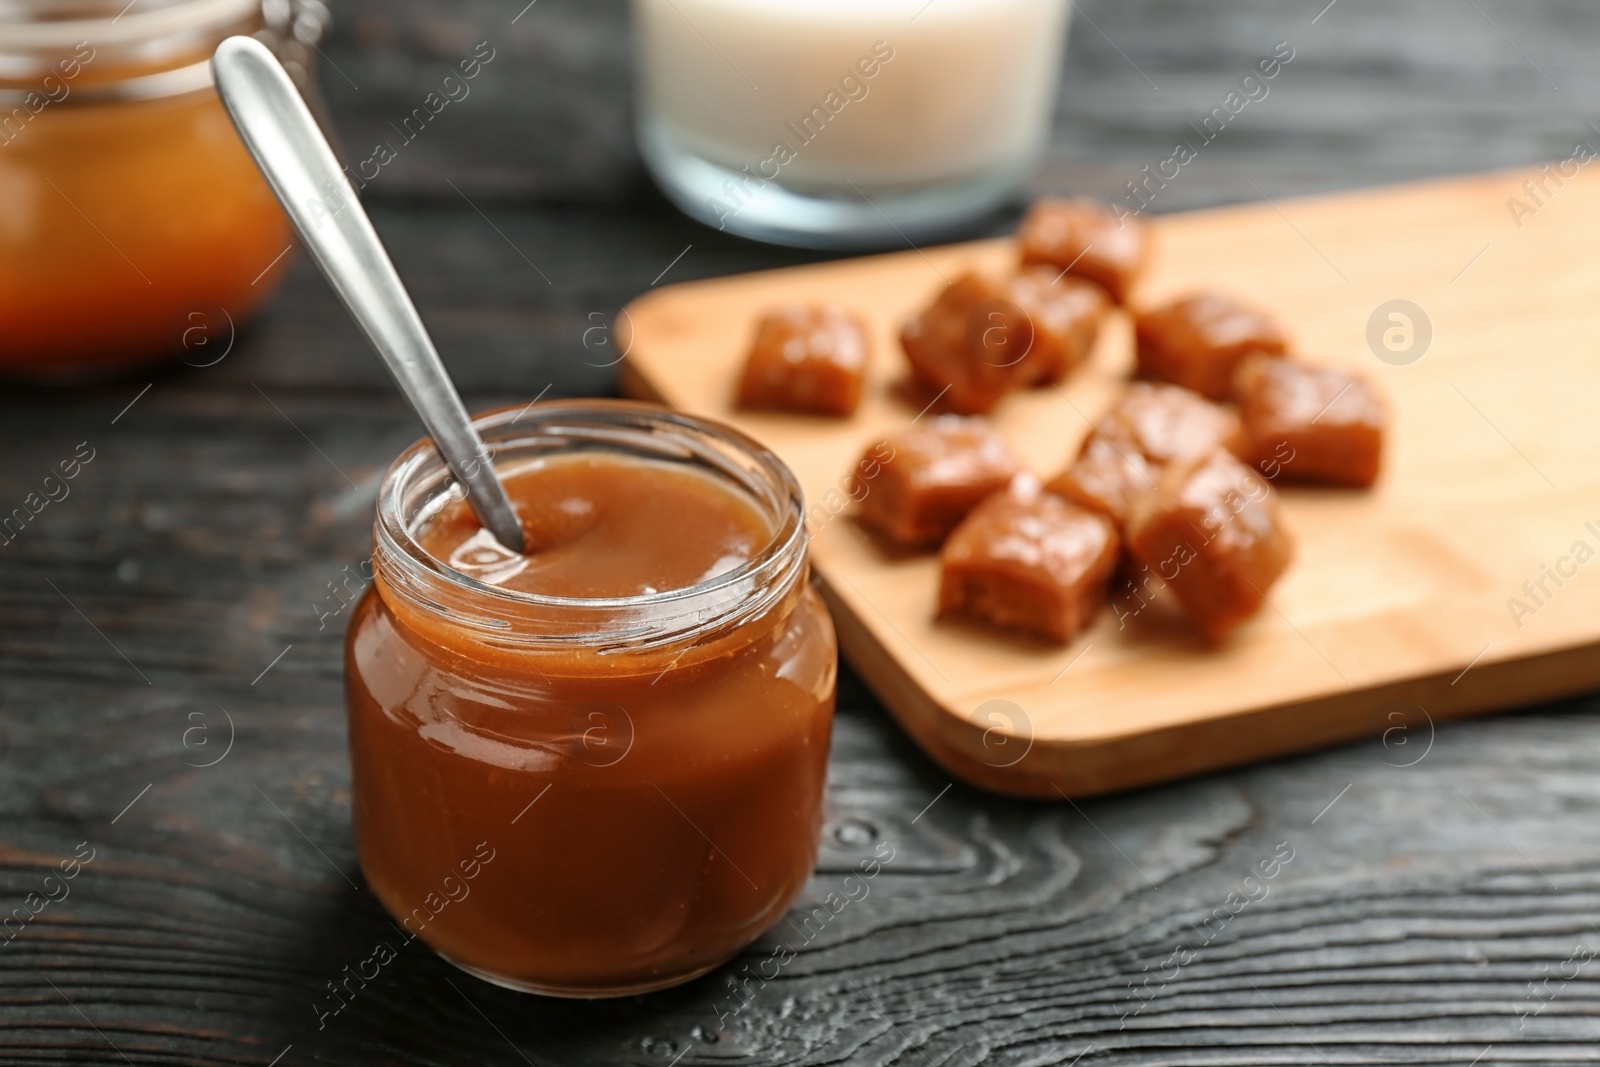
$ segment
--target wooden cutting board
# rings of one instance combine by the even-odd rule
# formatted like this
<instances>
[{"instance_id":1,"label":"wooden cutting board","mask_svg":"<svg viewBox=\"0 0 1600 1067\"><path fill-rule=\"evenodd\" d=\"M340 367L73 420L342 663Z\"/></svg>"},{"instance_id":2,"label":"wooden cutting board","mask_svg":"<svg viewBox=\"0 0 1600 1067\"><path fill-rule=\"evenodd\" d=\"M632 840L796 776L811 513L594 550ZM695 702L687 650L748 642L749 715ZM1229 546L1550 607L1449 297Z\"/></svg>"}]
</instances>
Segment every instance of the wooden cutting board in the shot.
<instances>
[{"instance_id":1,"label":"wooden cutting board","mask_svg":"<svg viewBox=\"0 0 1600 1067\"><path fill-rule=\"evenodd\" d=\"M938 574L934 556L888 559L845 512L819 526L811 554L846 656L923 750L955 776L982 787L1032 797L1087 796L1379 734L1397 766L1421 757L1438 722L1600 687L1600 260L1600 173L1589 171L1530 199L1525 171L1158 217L1155 256L1136 300L1151 303L1197 287L1226 289L1278 315L1310 358L1364 372L1389 396L1395 416L1385 473L1373 492L1284 489L1283 504L1299 553L1262 614L1217 649L1153 614L1121 630L1110 613L1064 649L933 617ZM965 267L1007 268L1015 258L1013 243L999 239L671 286L644 294L618 318L625 391L735 425L773 448L795 470L813 506L841 500L841 481L864 447L919 413L895 386L905 366L895 338L898 325ZM738 412L730 397L758 315L780 304L821 300L853 307L871 322L875 359L862 408L848 420ZM1056 472L1127 377L1132 361L1130 325L1119 315L1105 327L1091 361L1063 386L1010 396L993 416L1001 431L1042 476ZM1377 310L1399 299L1422 309L1407 323Z\"/></svg>"}]
</instances>

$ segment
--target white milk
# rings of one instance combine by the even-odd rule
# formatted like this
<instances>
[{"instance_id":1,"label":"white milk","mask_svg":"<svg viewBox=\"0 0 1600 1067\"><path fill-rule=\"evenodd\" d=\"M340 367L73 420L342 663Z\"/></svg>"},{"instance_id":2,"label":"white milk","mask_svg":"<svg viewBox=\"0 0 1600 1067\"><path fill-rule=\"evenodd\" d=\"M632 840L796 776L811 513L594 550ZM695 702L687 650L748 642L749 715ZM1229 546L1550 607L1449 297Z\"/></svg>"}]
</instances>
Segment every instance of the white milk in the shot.
<instances>
[{"instance_id":1,"label":"white milk","mask_svg":"<svg viewBox=\"0 0 1600 1067\"><path fill-rule=\"evenodd\" d=\"M736 224L748 209L768 215L785 194L870 200L891 215L901 198L929 200L940 189L982 192L986 208L1025 177L1048 133L1069 4L1062 0L634 0L639 86L640 141L648 163L670 195L694 214ZM689 199L721 201L696 206Z\"/></svg>"}]
</instances>

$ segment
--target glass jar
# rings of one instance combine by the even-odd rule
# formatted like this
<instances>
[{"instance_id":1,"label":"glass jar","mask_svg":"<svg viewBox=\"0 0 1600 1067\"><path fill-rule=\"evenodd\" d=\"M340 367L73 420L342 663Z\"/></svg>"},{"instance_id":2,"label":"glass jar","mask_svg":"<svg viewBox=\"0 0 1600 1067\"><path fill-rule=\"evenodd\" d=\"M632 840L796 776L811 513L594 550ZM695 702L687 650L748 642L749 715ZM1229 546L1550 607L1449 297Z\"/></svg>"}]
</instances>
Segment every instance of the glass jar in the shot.
<instances>
[{"instance_id":1,"label":"glass jar","mask_svg":"<svg viewBox=\"0 0 1600 1067\"><path fill-rule=\"evenodd\" d=\"M306 91L327 11L318 0L125 0L0 0L0 375L50 380L100 376L116 368L169 356L214 359L212 343L233 331L271 289L284 269L291 240L288 224L230 123L212 86L209 59L217 43L231 34L254 34L273 47ZM196 337L209 347L199 356Z\"/></svg>"},{"instance_id":2,"label":"glass jar","mask_svg":"<svg viewBox=\"0 0 1600 1067\"><path fill-rule=\"evenodd\" d=\"M645 164L666 195L688 214L722 230L783 244L845 248L920 241L950 235L1004 203L1022 187L1048 137L1071 0L632 0L637 64L637 139Z\"/></svg>"},{"instance_id":3,"label":"glass jar","mask_svg":"<svg viewBox=\"0 0 1600 1067\"><path fill-rule=\"evenodd\" d=\"M456 572L421 549L420 530L461 492L430 441L416 443L396 460L381 485L374 531L373 579L348 624L345 658L355 834L369 888L407 932L473 975L516 989L560 996L599 997L638 993L687 981L733 956L783 915L810 875L818 848L837 668L833 625L808 579L802 494L793 476L771 452L733 431L645 404L581 400L505 409L475 419L502 477L557 458L601 456L677 467L710 477L758 510L773 534L749 561L694 586L614 599L571 599L511 591Z\"/></svg>"}]
</instances>

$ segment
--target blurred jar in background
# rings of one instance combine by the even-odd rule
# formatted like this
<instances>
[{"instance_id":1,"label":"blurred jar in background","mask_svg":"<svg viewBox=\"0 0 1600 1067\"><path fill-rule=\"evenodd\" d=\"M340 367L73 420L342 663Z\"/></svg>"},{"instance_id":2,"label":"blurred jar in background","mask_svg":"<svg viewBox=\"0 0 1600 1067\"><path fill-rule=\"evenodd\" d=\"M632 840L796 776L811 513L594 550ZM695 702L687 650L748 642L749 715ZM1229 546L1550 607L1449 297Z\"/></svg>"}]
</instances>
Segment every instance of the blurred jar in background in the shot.
<instances>
[{"instance_id":1,"label":"blurred jar in background","mask_svg":"<svg viewBox=\"0 0 1600 1067\"><path fill-rule=\"evenodd\" d=\"M275 49L306 92L327 9L316 0L117 0L0 0L0 376L69 381L193 351L197 330L230 334L272 288L285 266L291 239L288 224L232 127L212 87L209 58L217 43L233 33L255 34Z\"/></svg>"}]
</instances>

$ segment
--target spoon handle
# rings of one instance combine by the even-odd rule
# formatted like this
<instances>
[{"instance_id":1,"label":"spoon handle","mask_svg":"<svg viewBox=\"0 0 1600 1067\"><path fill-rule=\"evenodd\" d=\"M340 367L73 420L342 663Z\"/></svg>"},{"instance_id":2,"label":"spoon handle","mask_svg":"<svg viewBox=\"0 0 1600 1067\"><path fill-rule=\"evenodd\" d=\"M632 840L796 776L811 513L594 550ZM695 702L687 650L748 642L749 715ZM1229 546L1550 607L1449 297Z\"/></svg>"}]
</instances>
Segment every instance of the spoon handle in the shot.
<instances>
[{"instance_id":1,"label":"spoon handle","mask_svg":"<svg viewBox=\"0 0 1600 1067\"><path fill-rule=\"evenodd\" d=\"M494 471L487 452L409 296L332 151L284 68L266 46L251 37L233 36L219 44L211 61L217 90L240 135L313 258L384 361L459 482L483 525L506 547L520 553L525 549L520 523Z\"/></svg>"}]
</instances>

